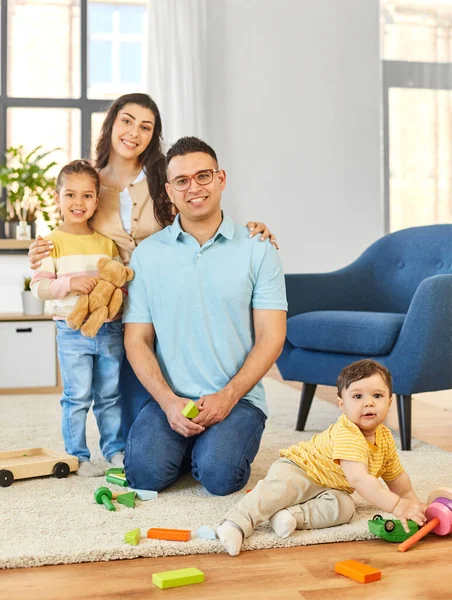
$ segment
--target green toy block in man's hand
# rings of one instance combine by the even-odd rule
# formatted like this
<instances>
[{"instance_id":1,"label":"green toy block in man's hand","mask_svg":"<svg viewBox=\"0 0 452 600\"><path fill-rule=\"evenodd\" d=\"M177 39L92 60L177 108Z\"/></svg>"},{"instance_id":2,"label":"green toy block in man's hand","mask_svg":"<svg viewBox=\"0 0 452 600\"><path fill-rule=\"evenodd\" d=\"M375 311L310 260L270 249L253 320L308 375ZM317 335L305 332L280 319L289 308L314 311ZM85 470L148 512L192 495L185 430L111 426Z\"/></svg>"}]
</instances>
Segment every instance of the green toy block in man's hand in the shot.
<instances>
[{"instance_id":1,"label":"green toy block in man's hand","mask_svg":"<svg viewBox=\"0 0 452 600\"><path fill-rule=\"evenodd\" d=\"M190 419L191 419L195 418L199 413L199 409L198 411L196 404L192 401L190 400L186 405L182 411L182 414L186 417Z\"/></svg>"}]
</instances>

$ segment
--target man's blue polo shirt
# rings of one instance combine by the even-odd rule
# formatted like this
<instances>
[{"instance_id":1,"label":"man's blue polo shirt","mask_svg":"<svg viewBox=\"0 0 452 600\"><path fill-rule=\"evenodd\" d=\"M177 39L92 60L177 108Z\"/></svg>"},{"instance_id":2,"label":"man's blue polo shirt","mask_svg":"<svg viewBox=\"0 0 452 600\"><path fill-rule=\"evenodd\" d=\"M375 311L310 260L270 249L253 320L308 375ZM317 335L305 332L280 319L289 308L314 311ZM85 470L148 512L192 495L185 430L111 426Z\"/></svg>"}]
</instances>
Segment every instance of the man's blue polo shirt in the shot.
<instances>
[{"instance_id":1,"label":"man's blue polo shirt","mask_svg":"<svg viewBox=\"0 0 452 600\"><path fill-rule=\"evenodd\" d=\"M262 243L259 236L250 239L247 227L237 225L225 214L222 223L214 237L201 247L195 238L182 230L178 215L173 224L144 240L133 253L130 265L136 275L129 285L129 293L123 323L153 323L156 334L156 355L164 377L173 391L179 396L195 400L221 390L240 369L254 345L252 309L287 310L284 275L277 251L268 241ZM267 414L263 384L259 382L245 397Z\"/></svg>"}]
</instances>

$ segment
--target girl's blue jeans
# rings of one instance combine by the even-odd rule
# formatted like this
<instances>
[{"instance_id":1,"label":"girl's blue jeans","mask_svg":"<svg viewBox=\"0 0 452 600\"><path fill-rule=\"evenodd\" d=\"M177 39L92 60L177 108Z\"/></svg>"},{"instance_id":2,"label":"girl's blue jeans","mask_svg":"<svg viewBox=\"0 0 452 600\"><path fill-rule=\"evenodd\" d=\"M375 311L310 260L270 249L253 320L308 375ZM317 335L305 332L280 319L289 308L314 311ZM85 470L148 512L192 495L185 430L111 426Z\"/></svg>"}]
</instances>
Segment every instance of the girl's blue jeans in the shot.
<instances>
[{"instance_id":1,"label":"girl's blue jeans","mask_svg":"<svg viewBox=\"0 0 452 600\"><path fill-rule=\"evenodd\" d=\"M90 454L86 441L86 417L92 402L94 413L100 433L100 447L103 455L108 461L116 453L124 450L125 441L121 431L121 412L119 388L119 377L124 354L123 329L121 320L104 323L94 338L86 338L77 330L72 330L63 319L56 321L57 333L58 355L63 384L63 394L61 398L62 414L62 430L66 452L79 458L80 461L89 460Z\"/></svg>"}]
</instances>

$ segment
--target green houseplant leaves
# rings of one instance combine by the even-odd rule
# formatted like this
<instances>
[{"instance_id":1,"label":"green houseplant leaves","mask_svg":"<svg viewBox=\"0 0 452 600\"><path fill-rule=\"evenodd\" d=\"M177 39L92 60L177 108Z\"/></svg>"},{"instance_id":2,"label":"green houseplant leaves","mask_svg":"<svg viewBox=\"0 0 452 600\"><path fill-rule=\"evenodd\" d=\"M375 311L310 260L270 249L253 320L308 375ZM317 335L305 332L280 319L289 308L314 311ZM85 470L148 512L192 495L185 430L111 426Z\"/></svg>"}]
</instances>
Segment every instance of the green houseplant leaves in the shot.
<instances>
[{"instance_id":1,"label":"green houseplant leaves","mask_svg":"<svg viewBox=\"0 0 452 600\"><path fill-rule=\"evenodd\" d=\"M43 164L44 159L60 148L42 152L42 146L38 146L26 155L23 145L16 148L12 146L6 150L6 162L0 166L0 185L7 189L7 200L1 209L1 215L4 220L18 220L23 222L32 223L39 214L51 227L55 225L55 207L53 199L53 194L55 187L55 178L49 176L49 172L57 163L53 161Z\"/></svg>"}]
</instances>

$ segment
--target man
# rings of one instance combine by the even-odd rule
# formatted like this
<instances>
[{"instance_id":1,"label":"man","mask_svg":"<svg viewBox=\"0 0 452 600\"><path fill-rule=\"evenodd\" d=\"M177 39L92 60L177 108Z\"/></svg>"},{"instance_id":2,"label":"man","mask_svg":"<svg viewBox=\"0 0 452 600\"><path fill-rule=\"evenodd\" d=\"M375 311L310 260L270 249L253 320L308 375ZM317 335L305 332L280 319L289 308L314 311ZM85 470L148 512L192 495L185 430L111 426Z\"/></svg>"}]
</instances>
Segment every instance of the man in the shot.
<instances>
[{"instance_id":1,"label":"man","mask_svg":"<svg viewBox=\"0 0 452 600\"><path fill-rule=\"evenodd\" d=\"M176 142L167 154L167 193L179 213L173 224L142 242L133 254L131 264L136 276L129 286L128 305L124 315L126 352L132 367L152 398L139 414L131 429L126 447L125 466L127 479L132 487L159 491L171 484L188 471L214 495L227 495L244 487L250 475L250 466L258 450L266 419L265 393L260 381L279 355L285 339L287 306L282 268L275 248L269 243L249 238L247 228L235 225L221 210L221 197L226 184L226 174L218 165L216 154L212 148L197 138L187 137ZM200 412L192 421L182 415L182 410L190 399L195 401Z\"/></svg>"}]
</instances>

